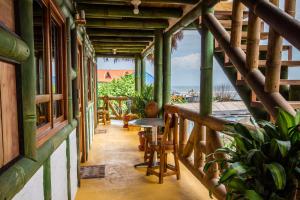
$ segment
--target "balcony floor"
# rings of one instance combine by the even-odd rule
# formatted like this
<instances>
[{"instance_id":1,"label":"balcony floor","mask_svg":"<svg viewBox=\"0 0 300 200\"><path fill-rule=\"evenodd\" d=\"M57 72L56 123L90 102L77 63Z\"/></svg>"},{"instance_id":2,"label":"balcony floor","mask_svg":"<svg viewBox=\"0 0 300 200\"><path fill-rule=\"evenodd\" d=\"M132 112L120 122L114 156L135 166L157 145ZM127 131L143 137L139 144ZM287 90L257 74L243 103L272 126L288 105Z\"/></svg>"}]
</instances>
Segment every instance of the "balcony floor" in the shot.
<instances>
[{"instance_id":1,"label":"balcony floor","mask_svg":"<svg viewBox=\"0 0 300 200\"><path fill-rule=\"evenodd\" d=\"M96 131L100 129L107 129L106 134L95 134L93 144L89 156L89 161L82 165L97 165L101 164L106 165L106 177L102 179L83 179L81 182L81 188L78 190L76 198L78 200L138 200L142 199L147 200L206 200L210 199L206 188L181 164L181 180L177 181L175 176L167 177L164 178L164 184L158 184L158 178L155 176L145 176L146 168L135 169L133 165L143 161L143 153L137 150L138 140L137 131L128 131L124 129L119 125L114 124L106 127L98 127Z\"/></svg>"}]
</instances>

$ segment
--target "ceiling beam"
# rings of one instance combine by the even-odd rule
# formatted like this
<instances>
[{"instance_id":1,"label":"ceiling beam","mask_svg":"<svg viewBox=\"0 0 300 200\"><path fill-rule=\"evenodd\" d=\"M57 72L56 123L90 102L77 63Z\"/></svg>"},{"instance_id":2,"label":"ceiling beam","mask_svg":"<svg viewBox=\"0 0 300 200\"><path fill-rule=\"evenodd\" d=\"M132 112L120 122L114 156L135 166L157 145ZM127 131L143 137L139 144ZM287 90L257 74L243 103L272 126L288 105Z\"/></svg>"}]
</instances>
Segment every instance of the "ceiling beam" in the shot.
<instances>
[{"instance_id":1,"label":"ceiling beam","mask_svg":"<svg viewBox=\"0 0 300 200\"><path fill-rule=\"evenodd\" d=\"M87 31L88 35L91 36L113 36L130 37L154 37L154 31L148 30L132 30L116 29L112 29L94 28L88 28Z\"/></svg>"},{"instance_id":2,"label":"ceiling beam","mask_svg":"<svg viewBox=\"0 0 300 200\"><path fill-rule=\"evenodd\" d=\"M161 19L161 20L155 19L157 20L153 20L147 19L149 20L143 19L128 19L124 20L116 19L95 19L87 18L87 22L86 27L91 28L103 28L122 29L153 29L163 29L168 27L169 25L168 20Z\"/></svg>"},{"instance_id":3,"label":"ceiling beam","mask_svg":"<svg viewBox=\"0 0 300 200\"><path fill-rule=\"evenodd\" d=\"M89 39L93 41L102 42L123 42L127 43L131 42L135 43L136 42L152 42L153 40L153 38L145 37L104 37L94 36L90 36Z\"/></svg>"},{"instance_id":4,"label":"ceiling beam","mask_svg":"<svg viewBox=\"0 0 300 200\"><path fill-rule=\"evenodd\" d=\"M86 16L88 18L115 18L113 17L121 18L125 17L130 18L144 18L159 19L180 18L182 14L183 13L181 8L170 8L148 7L139 7L139 14L134 14L133 11L133 6L113 6L101 5L79 4L78 7L81 10L85 10Z\"/></svg>"},{"instance_id":5,"label":"ceiling beam","mask_svg":"<svg viewBox=\"0 0 300 200\"><path fill-rule=\"evenodd\" d=\"M132 50L120 49L122 50L117 50L116 54L117 53L125 53L136 54L140 54L141 52L142 51L138 49L136 50ZM112 55L113 51L109 49L108 49L95 49L95 53L111 53Z\"/></svg>"},{"instance_id":6,"label":"ceiling beam","mask_svg":"<svg viewBox=\"0 0 300 200\"><path fill-rule=\"evenodd\" d=\"M123 58L130 59L134 59L136 54L124 53L119 53L115 54L109 53L95 53L96 55L96 57L109 58Z\"/></svg>"},{"instance_id":7,"label":"ceiling beam","mask_svg":"<svg viewBox=\"0 0 300 200\"><path fill-rule=\"evenodd\" d=\"M132 50L141 51L145 48L143 47L134 47L136 46L130 47L126 47L116 46L114 47L100 46L95 45L93 46L96 51L99 50L111 50L113 49L122 50L126 51L124 50Z\"/></svg>"},{"instance_id":8,"label":"ceiling beam","mask_svg":"<svg viewBox=\"0 0 300 200\"><path fill-rule=\"evenodd\" d=\"M130 42L132 43L118 42L113 43L111 42L93 42L93 46L109 47L114 47L118 46L123 47L145 47L150 43L144 42L138 43L134 43Z\"/></svg>"},{"instance_id":9,"label":"ceiling beam","mask_svg":"<svg viewBox=\"0 0 300 200\"><path fill-rule=\"evenodd\" d=\"M200 1L198 0L142 0L142 3L157 3L174 4L194 4ZM104 4L102 3L109 4L114 4L112 3L119 4L126 4L130 3L131 0L77 0L77 2L82 3L99 4Z\"/></svg>"}]
</instances>

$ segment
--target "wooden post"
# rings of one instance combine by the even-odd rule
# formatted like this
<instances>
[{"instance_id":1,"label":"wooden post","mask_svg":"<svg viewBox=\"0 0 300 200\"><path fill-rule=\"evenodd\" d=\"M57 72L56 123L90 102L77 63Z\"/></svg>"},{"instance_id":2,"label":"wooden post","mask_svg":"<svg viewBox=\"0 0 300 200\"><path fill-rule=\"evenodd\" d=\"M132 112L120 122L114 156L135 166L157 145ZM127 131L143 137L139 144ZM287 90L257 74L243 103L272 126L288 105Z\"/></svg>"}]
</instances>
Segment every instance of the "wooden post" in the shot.
<instances>
[{"instance_id":1,"label":"wooden post","mask_svg":"<svg viewBox=\"0 0 300 200\"><path fill-rule=\"evenodd\" d=\"M143 91L146 85L146 64L145 57L142 56L141 59L141 91Z\"/></svg>"},{"instance_id":2,"label":"wooden post","mask_svg":"<svg viewBox=\"0 0 300 200\"><path fill-rule=\"evenodd\" d=\"M156 30L155 33L155 47L154 54L155 52L154 61L154 99L158 105L158 107L161 113L162 107L162 95L163 89L162 91L163 79L163 71L162 67L163 63L163 34L162 30Z\"/></svg>"},{"instance_id":3,"label":"wooden post","mask_svg":"<svg viewBox=\"0 0 300 200\"><path fill-rule=\"evenodd\" d=\"M24 154L28 158L36 160L36 107L35 100L36 90L35 92L36 84L36 73L34 61L34 43L33 20L33 4L32 0L26 0L22 1L18 1L18 10L20 34L22 38L27 45L31 53L25 62L21 65L22 87L22 109L23 116Z\"/></svg>"},{"instance_id":4,"label":"wooden post","mask_svg":"<svg viewBox=\"0 0 300 200\"><path fill-rule=\"evenodd\" d=\"M68 95L67 100L68 110L67 117L69 124L72 120L73 118L73 114L72 97L72 70L71 45L71 20L72 19L68 18L67 19L66 27L67 31L66 37L67 41L67 76L67 82L68 86L67 91Z\"/></svg>"},{"instance_id":5,"label":"wooden post","mask_svg":"<svg viewBox=\"0 0 300 200\"><path fill-rule=\"evenodd\" d=\"M258 68L259 60L259 47L261 28L261 19L254 14L254 13L250 11L249 14L247 41L247 51L246 57L247 67L250 69L256 69Z\"/></svg>"},{"instance_id":6,"label":"wooden post","mask_svg":"<svg viewBox=\"0 0 300 200\"><path fill-rule=\"evenodd\" d=\"M141 57L138 55L136 55L135 58L135 91L138 93L142 92L141 91Z\"/></svg>"},{"instance_id":7,"label":"wooden post","mask_svg":"<svg viewBox=\"0 0 300 200\"><path fill-rule=\"evenodd\" d=\"M232 47L240 47L241 45L242 27L243 19L244 5L238 0L234 1L233 0L232 17L232 21L231 36L230 40L231 39L230 43Z\"/></svg>"},{"instance_id":8,"label":"wooden post","mask_svg":"<svg viewBox=\"0 0 300 200\"><path fill-rule=\"evenodd\" d=\"M281 63L282 41L283 41L281 36L271 27L270 28L269 33L268 48L267 55L266 70L265 91L271 93L275 92L279 92L280 82ZM278 0L271 0L272 3L276 6L278 6L279 2Z\"/></svg>"},{"instance_id":9,"label":"wooden post","mask_svg":"<svg viewBox=\"0 0 300 200\"><path fill-rule=\"evenodd\" d=\"M170 103L171 99L171 50L172 36L168 34L164 34L163 49L163 105Z\"/></svg>"},{"instance_id":10,"label":"wooden post","mask_svg":"<svg viewBox=\"0 0 300 200\"><path fill-rule=\"evenodd\" d=\"M182 156L183 152L184 149L187 143L188 136L187 134L188 120L181 117L180 116L179 125L179 155Z\"/></svg>"}]
</instances>

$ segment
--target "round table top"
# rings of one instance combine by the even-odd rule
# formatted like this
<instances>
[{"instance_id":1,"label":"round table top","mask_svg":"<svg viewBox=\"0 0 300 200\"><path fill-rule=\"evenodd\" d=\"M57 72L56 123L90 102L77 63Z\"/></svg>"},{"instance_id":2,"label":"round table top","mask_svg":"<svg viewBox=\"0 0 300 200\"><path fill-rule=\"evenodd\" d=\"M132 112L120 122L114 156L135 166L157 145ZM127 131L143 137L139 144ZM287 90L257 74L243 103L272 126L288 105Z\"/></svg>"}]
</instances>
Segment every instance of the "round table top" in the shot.
<instances>
[{"instance_id":1,"label":"round table top","mask_svg":"<svg viewBox=\"0 0 300 200\"><path fill-rule=\"evenodd\" d=\"M164 120L161 118L144 118L140 119L137 119L130 122L128 123L134 125L149 126L158 126L163 127L164 125Z\"/></svg>"}]
</instances>

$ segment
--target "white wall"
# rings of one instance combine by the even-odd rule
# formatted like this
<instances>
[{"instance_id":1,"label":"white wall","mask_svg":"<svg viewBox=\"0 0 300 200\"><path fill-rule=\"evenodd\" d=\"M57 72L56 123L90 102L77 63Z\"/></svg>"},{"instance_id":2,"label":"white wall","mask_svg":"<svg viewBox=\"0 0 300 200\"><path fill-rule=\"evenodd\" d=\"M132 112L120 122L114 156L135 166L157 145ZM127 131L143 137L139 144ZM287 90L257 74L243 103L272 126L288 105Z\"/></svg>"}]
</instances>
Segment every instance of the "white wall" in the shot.
<instances>
[{"instance_id":1,"label":"white wall","mask_svg":"<svg viewBox=\"0 0 300 200\"><path fill-rule=\"evenodd\" d=\"M42 200L44 199L43 180L43 167L40 167L40 168L26 184L21 191L14 196L13 200Z\"/></svg>"},{"instance_id":2,"label":"white wall","mask_svg":"<svg viewBox=\"0 0 300 200\"><path fill-rule=\"evenodd\" d=\"M76 134L76 129L70 134L69 138L70 146L70 167L71 165L70 171L71 189L71 198L72 200L75 199L76 194L77 190L77 154Z\"/></svg>"},{"instance_id":3,"label":"white wall","mask_svg":"<svg viewBox=\"0 0 300 200\"><path fill-rule=\"evenodd\" d=\"M52 200L68 200L68 192L67 165L66 144L65 140L55 151L50 157L51 167L51 188ZM22 189L21 191L14 196L13 200L44 200L43 177L43 165L33 176ZM75 128L69 136L70 152L70 167L71 195L71 199L74 200L76 195L77 189L77 151L76 132Z\"/></svg>"},{"instance_id":4,"label":"white wall","mask_svg":"<svg viewBox=\"0 0 300 200\"><path fill-rule=\"evenodd\" d=\"M51 156L50 160L51 162L51 188L52 200L66 200L68 199L67 178L67 167L66 146L66 141L64 141L56 150Z\"/></svg>"}]
</instances>

